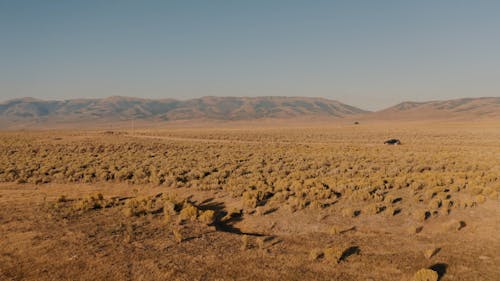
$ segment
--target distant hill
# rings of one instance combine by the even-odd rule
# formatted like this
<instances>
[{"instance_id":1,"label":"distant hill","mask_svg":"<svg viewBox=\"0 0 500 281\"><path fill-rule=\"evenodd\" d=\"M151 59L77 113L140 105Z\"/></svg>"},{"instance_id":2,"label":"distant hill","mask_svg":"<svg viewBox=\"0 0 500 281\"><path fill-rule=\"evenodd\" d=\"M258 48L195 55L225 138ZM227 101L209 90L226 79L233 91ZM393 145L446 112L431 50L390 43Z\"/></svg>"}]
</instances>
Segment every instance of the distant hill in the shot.
<instances>
[{"instance_id":1,"label":"distant hill","mask_svg":"<svg viewBox=\"0 0 500 281\"><path fill-rule=\"evenodd\" d=\"M469 120L495 118L500 118L500 97L485 97L483 98L466 98L449 100L421 102L404 102L389 108L368 114L364 117L371 119L400 120L428 120L437 119L460 120Z\"/></svg>"},{"instance_id":2,"label":"distant hill","mask_svg":"<svg viewBox=\"0 0 500 281\"><path fill-rule=\"evenodd\" d=\"M0 126L19 124L32 125L48 123L73 123L93 121L100 122L109 122L131 120L145 120L166 121L203 119L208 120L251 120L265 118L277 118L281 119L312 116L341 118L352 115L366 113L364 110L332 100L321 98L295 97L207 97L185 100L164 99L158 100L123 97L110 97L102 99L76 99L60 101L49 101L27 98L11 100L0 104L0 115L1 119Z\"/></svg>"},{"instance_id":3,"label":"distant hill","mask_svg":"<svg viewBox=\"0 0 500 281\"><path fill-rule=\"evenodd\" d=\"M332 100L321 98L297 97L205 97L185 100L165 99L158 100L116 96L102 99L75 99L59 101L49 101L30 98L15 99L0 103L0 128L9 129L55 127L62 124L71 126L85 124L87 128L100 124L116 124L126 121L135 120L140 124L150 124L154 122L203 120L208 121L232 121L243 120L248 121L276 119L285 120L289 119L316 120L334 119L357 120L411 121L426 120L461 120L500 119L500 97L468 98L439 101L417 102L404 102L380 111L370 112Z\"/></svg>"}]
</instances>

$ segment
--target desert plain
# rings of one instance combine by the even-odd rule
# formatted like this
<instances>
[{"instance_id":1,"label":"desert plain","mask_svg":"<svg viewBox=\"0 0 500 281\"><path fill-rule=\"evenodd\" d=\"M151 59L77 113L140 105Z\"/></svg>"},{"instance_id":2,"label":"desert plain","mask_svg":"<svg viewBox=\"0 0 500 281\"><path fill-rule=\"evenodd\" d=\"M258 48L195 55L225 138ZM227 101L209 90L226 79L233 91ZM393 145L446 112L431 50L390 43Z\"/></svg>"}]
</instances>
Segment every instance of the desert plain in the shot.
<instances>
[{"instance_id":1,"label":"desert plain","mask_svg":"<svg viewBox=\"0 0 500 281\"><path fill-rule=\"evenodd\" d=\"M440 280L500 280L500 122L478 121L389 122L338 122L311 124L281 125L240 124L223 126L103 129L78 129L26 131L14 130L0 132L0 280L417 280L415 273L422 269L432 269ZM401 139L401 145L383 145L388 138Z\"/></svg>"}]
</instances>

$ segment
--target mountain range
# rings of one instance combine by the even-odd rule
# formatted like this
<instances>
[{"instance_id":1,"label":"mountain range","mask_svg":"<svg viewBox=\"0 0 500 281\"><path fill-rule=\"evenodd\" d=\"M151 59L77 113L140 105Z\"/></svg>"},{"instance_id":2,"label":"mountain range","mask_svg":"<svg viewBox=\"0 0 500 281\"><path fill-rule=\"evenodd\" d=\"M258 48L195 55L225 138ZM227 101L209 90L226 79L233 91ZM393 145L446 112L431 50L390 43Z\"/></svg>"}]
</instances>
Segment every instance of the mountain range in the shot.
<instances>
[{"instance_id":1,"label":"mountain range","mask_svg":"<svg viewBox=\"0 0 500 281\"><path fill-rule=\"evenodd\" d=\"M290 119L307 117L330 118L351 118L389 120L461 119L500 118L500 97L476 98L468 98L440 101L418 102L404 102L380 111L370 112L333 100L323 98L297 97L207 97L186 100L164 99L157 100L115 96L101 99L75 99L59 101L49 101L30 98L15 99L0 103L0 128L13 127L20 125L29 127L47 123L59 123L100 122L114 122L132 120L167 121L190 120L228 120Z\"/></svg>"},{"instance_id":2,"label":"mountain range","mask_svg":"<svg viewBox=\"0 0 500 281\"><path fill-rule=\"evenodd\" d=\"M370 114L370 118L375 119L387 119L410 120L419 120L440 119L471 120L491 118L500 118L500 97L485 97L483 98L465 98L439 101L417 102L404 102L389 108Z\"/></svg>"}]
</instances>

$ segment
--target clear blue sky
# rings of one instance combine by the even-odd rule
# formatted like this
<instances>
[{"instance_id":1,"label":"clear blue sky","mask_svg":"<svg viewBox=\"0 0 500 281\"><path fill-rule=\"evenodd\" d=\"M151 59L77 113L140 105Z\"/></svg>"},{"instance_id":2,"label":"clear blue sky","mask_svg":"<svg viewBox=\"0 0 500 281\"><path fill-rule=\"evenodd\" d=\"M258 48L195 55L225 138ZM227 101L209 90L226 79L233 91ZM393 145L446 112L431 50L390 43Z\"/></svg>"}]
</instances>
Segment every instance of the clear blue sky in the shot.
<instances>
[{"instance_id":1,"label":"clear blue sky","mask_svg":"<svg viewBox=\"0 0 500 281\"><path fill-rule=\"evenodd\" d=\"M46 1L0 0L0 100L29 96L47 99L60 99L119 95L155 98L189 98L209 95L232 96L284 95L291 96L319 96L334 99L367 109L377 109L404 101L500 95L500 1L443 1L366 0L324 1L275 1L271 0L225 1L210 0L200 1L120 1L62 0Z\"/></svg>"}]
</instances>

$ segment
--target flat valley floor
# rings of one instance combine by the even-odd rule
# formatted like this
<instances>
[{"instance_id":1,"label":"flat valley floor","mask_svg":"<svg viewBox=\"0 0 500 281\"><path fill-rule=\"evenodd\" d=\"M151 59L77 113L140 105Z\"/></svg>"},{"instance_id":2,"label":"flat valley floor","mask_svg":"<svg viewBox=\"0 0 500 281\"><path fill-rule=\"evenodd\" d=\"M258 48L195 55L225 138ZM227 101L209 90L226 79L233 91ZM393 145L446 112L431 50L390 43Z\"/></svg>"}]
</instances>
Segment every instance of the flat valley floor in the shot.
<instances>
[{"instance_id":1,"label":"flat valley floor","mask_svg":"<svg viewBox=\"0 0 500 281\"><path fill-rule=\"evenodd\" d=\"M329 124L286 126L230 126L214 128L181 128L118 130L1 132L0 138L0 280L411 280L419 269L429 268L437 272L441 280L499 280L500 268L500 122L422 123L386 123L354 124ZM403 144L392 147L382 143L389 138L399 138Z\"/></svg>"}]
</instances>

